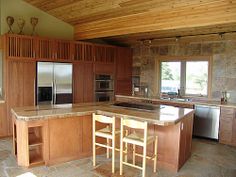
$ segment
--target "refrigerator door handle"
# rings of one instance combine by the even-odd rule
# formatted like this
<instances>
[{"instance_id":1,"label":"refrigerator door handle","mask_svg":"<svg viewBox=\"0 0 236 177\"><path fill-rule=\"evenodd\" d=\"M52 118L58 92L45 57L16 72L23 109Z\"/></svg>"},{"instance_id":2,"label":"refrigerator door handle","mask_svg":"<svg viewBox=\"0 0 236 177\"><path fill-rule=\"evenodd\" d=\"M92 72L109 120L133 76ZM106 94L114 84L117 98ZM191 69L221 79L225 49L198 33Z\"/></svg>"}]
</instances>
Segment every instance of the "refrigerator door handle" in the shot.
<instances>
[{"instance_id":1,"label":"refrigerator door handle","mask_svg":"<svg viewBox=\"0 0 236 177\"><path fill-rule=\"evenodd\" d=\"M57 85L55 80L54 85L54 104L56 104L56 102L57 98L55 97L57 97L56 93L57 95Z\"/></svg>"},{"instance_id":2,"label":"refrigerator door handle","mask_svg":"<svg viewBox=\"0 0 236 177\"><path fill-rule=\"evenodd\" d=\"M51 105L53 105L54 99L54 88L53 90L54 86L54 83L52 81L51 85L52 89L51 101Z\"/></svg>"}]
</instances>

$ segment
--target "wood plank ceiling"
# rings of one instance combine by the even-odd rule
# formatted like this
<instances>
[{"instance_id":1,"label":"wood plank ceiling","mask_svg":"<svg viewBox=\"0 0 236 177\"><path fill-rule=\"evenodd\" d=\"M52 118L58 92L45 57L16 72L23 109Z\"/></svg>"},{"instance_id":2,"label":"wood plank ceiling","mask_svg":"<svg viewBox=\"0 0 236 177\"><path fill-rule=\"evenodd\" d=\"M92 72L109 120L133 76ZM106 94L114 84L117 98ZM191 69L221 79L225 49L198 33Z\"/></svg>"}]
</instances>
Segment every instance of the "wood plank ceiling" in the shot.
<instances>
[{"instance_id":1,"label":"wood plank ceiling","mask_svg":"<svg viewBox=\"0 0 236 177\"><path fill-rule=\"evenodd\" d=\"M187 35L202 34L224 32L236 31L236 0L53 0L25 0L25 1L62 20L75 26L75 39L80 40L98 38L104 38L127 41L148 38L160 38Z\"/></svg>"}]
</instances>

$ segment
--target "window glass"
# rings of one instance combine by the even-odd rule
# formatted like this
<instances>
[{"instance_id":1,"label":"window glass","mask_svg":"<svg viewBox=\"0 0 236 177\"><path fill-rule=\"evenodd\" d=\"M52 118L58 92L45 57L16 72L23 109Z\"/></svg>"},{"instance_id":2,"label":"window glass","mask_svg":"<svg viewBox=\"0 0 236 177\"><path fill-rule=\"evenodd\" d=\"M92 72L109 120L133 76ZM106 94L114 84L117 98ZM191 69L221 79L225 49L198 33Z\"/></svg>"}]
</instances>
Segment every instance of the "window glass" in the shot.
<instances>
[{"instance_id":1,"label":"window glass","mask_svg":"<svg viewBox=\"0 0 236 177\"><path fill-rule=\"evenodd\" d=\"M180 88L180 75L181 63L179 62L161 62L161 91L162 93L175 92L177 93Z\"/></svg>"},{"instance_id":2,"label":"window glass","mask_svg":"<svg viewBox=\"0 0 236 177\"><path fill-rule=\"evenodd\" d=\"M186 85L185 94L192 94L203 95L207 95L208 76L208 61L187 61L186 64Z\"/></svg>"}]
</instances>

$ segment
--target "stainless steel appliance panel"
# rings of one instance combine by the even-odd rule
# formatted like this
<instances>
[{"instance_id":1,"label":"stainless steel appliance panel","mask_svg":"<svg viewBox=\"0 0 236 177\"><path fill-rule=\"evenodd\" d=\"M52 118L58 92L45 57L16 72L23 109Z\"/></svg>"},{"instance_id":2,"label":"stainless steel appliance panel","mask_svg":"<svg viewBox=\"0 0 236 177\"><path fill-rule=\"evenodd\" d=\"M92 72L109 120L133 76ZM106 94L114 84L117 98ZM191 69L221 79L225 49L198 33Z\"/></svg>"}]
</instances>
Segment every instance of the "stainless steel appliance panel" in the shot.
<instances>
[{"instance_id":1,"label":"stainless steel appliance panel","mask_svg":"<svg viewBox=\"0 0 236 177\"><path fill-rule=\"evenodd\" d=\"M112 91L110 92L96 92L95 95L96 99L95 97L96 102L111 101L115 100L114 99L114 92Z\"/></svg>"},{"instance_id":2,"label":"stainless steel appliance panel","mask_svg":"<svg viewBox=\"0 0 236 177\"><path fill-rule=\"evenodd\" d=\"M37 65L37 104L41 105L42 104L55 104L72 103L72 64L68 63L63 63L43 62L38 62ZM51 97L51 99L48 98Z\"/></svg>"},{"instance_id":3,"label":"stainless steel appliance panel","mask_svg":"<svg viewBox=\"0 0 236 177\"><path fill-rule=\"evenodd\" d=\"M95 77L95 99L97 102L106 101L113 101L114 99L114 82L113 77L112 75L102 74L96 74Z\"/></svg>"},{"instance_id":4,"label":"stainless steel appliance panel","mask_svg":"<svg viewBox=\"0 0 236 177\"><path fill-rule=\"evenodd\" d=\"M214 139L218 140L219 136L219 122L220 112L220 108L215 106L196 105L195 106L195 111L194 124L193 135L203 137Z\"/></svg>"},{"instance_id":5,"label":"stainless steel appliance panel","mask_svg":"<svg viewBox=\"0 0 236 177\"><path fill-rule=\"evenodd\" d=\"M40 87L46 87L53 86L54 78L53 80L54 74L53 75L54 71L54 66L52 62L38 62L37 67L37 86Z\"/></svg>"},{"instance_id":6,"label":"stainless steel appliance panel","mask_svg":"<svg viewBox=\"0 0 236 177\"><path fill-rule=\"evenodd\" d=\"M55 104L70 103L72 102L72 64L66 63L55 63L54 66L54 102Z\"/></svg>"},{"instance_id":7,"label":"stainless steel appliance panel","mask_svg":"<svg viewBox=\"0 0 236 177\"><path fill-rule=\"evenodd\" d=\"M99 74L95 76L95 90L98 91L113 91L114 89L114 84L113 84L114 82L112 76L113 75L106 75L102 74L102 75Z\"/></svg>"}]
</instances>

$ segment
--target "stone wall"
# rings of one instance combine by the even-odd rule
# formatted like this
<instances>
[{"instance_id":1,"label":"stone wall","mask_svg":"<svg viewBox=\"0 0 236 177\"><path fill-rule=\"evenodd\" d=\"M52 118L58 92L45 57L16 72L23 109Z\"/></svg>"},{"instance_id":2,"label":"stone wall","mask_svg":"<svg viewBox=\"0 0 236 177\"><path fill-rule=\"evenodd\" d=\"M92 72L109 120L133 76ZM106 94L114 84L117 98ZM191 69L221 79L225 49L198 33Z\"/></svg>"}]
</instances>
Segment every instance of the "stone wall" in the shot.
<instances>
[{"instance_id":1,"label":"stone wall","mask_svg":"<svg viewBox=\"0 0 236 177\"><path fill-rule=\"evenodd\" d=\"M236 40L226 39L228 40L207 40L187 42L175 42L164 44L161 42L157 42L150 44L137 44L132 46L133 50L133 67L135 71L138 68L140 68L140 80L141 84L148 85L149 89L150 96L157 96L156 89L158 80L160 76L157 76L157 72L155 69L155 62L162 56L191 56L210 55L213 57L212 76L212 92L211 94L212 98L217 98L217 99L221 97L221 91L225 90L230 93L230 102L236 102Z\"/></svg>"}]
</instances>

